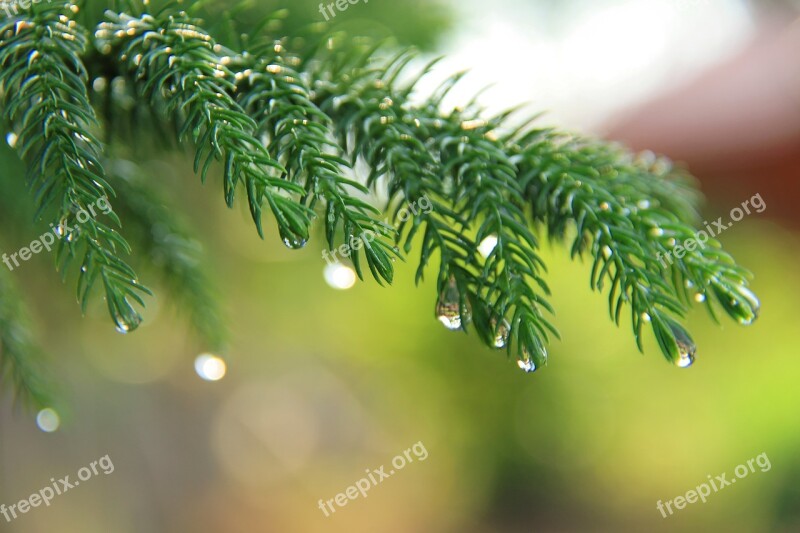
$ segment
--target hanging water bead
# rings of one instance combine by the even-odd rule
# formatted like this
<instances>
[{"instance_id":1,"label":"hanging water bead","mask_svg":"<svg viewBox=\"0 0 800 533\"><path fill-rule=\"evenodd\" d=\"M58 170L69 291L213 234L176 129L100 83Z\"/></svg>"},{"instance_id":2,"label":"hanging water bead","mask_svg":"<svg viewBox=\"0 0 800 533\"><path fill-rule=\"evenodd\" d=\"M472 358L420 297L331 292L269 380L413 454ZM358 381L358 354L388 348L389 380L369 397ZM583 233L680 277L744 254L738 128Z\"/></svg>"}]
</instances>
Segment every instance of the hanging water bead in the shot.
<instances>
[{"instance_id":1,"label":"hanging water bead","mask_svg":"<svg viewBox=\"0 0 800 533\"><path fill-rule=\"evenodd\" d=\"M679 359L674 363L680 368L687 368L693 365L695 358L695 351L689 351L681 347L681 355Z\"/></svg>"},{"instance_id":2,"label":"hanging water bead","mask_svg":"<svg viewBox=\"0 0 800 533\"><path fill-rule=\"evenodd\" d=\"M674 364L680 368L687 368L693 365L695 358L697 348L694 342L682 328L676 325L670 325L670 329L671 329L675 338L679 353L678 359L674 361Z\"/></svg>"},{"instance_id":3,"label":"hanging water bead","mask_svg":"<svg viewBox=\"0 0 800 533\"><path fill-rule=\"evenodd\" d=\"M537 367L533 357L530 354L527 348L523 345L521 345L521 349L522 353L520 358L517 363L520 368L527 373L532 373L537 371L538 367ZM546 349L541 345L541 357L546 365L548 355Z\"/></svg>"},{"instance_id":4,"label":"hanging water bead","mask_svg":"<svg viewBox=\"0 0 800 533\"><path fill-rule=\"evenodd\" d=\"M291 249L300 249L304 247L307 243L307 239L300 236L295 235L291 234L286 234L281 231L281 237L285 246Z\"/></svg>"},{"instance_id":5,"label":"hanging water bead","mask_svg":"<svg viewBox=\"0 0 800 533\"><path fill-rule=\"evenodd\" d=\"M129 309L127 313L120 310L115 310L113 313L113 317L115 324L115 328L118 333L126 334L137 329L141 324L142 318L131 309Z\"/></svg>"},{"instance_id":6,"label":"hanging water bead","mask_svg":"<svg viewBox=\"0 0 800 533\"><path fill-rule=\"evenodd\" d=\"M742 325L751 326L759 316L760 310L760 300L756 297L754 293L745 286L741 284L736 290L748 305L750 313L739 315L738 320Z\"/></svg>"},{"instance_id":7,"label":"hanging water bead","mask_svg":"<svg viewBox=\"0 0 800 533\"><path fill-rule=\"evenodd\" d=\"M493 330L495 334L494 344L495 348L501 349L505 347L507 343L511 327L509 323L504 318L498 327L497 319L491 319L491 325Z\"/></svg>"},{"instance_id":8,"label":"hanging water bead","mask_svg":"<svg viewBox=\"0 0 800 533\"><path fill-rule=\"evenodd\" d=\"M306 239L296 239L284 238L283 241L286 246L291 249L301 249L306 245L307 241Z\"/></svg>"},{"instance_id":9,"label":"hanging water bead","mask_svg":"<svg viewBox=\"0 0 800 533\"><path fill-rule=\"evenodd\" d=\"M458 330L462 327L461 304L460 306L461 298L455 278L451 276L445 289L440 295L436 308L437 319L448 329L452 331ZM470 316L466 315L463 319L468 320Z\"/></svg>"}]
</instances>

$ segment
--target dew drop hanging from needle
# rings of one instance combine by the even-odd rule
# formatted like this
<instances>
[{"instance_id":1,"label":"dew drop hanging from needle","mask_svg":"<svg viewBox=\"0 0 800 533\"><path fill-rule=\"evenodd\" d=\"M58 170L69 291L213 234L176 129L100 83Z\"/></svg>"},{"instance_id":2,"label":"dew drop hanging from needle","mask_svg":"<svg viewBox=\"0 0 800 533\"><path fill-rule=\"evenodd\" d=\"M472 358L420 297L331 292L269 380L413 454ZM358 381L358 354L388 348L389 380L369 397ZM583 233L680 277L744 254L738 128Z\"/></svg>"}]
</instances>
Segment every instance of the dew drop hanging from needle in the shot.
<instances>
[{"instance_id":1,"label":"dew drop hanging from needle","mask_svg":"<svg viewBox=\"0 0 800 533\"><path fill-rule=\"evenodd\" d=\"M751 325L759 318L761 304L760 301L750 289L744 285L741 285L735 288L739 294L747 305L742 307L739 317L737 319L740 324L747 326Z\"/></svg>"},{"instance_id":2,"label":"dew drop hanging from needle","mask_svg":"<svg viewBox=\"0 0 800 533\"><path fill-rule=\"evenodd\" d=\"M291 249L300 249L304 247L307 243L307 239L300 238L294 237L287 237L283 236L283 242L285 246Z\"/></svg>"},{"instance_id":3,"label":"dew drop hanging from needle","mask_svg":"<svg viewBox=\"0 0 800 533\"><path fill-rule=\"evenodd\" d=\"M507 320L503 319L499 326L496 319L491 319L490 323L495 334L494 343L495 348L501 349L506 346L511 327Z\"/></svg>"},{"instance_id":4,"label":"dew drop hanging from needle","mask_svg":"<svg viewBox=\"0 0 800 533\"><path fill-rule=\"evenodd\" d=\"M673 363L680 368L686 368L690 367L694 364L697 347L694 342L682 328L674 325L670 325L670 328L674 334L679 352L679 358Z\"/></svg>"},{"instance_id":5,"label":"dew drop hanging from needle","mask_svg":"<svg viewBox=\"0 0 800 533\"><path fill-rule=\"evenodd\" d=\"M437 319L448 329L452 331L458 330L462 327L461 304L460 305L461 298L455 278L451 276L445 289L440 295L436 308ZM468 312L462 320L469 320Z\"/></svg>"},{"instance_id":6,"label":"dew drop hanging from needle","mask_svg":"<svg viewBox=\"0 0 800 533\"><path fill-rule=\"evenodd\" d=\"M521 369L527 373L531 373L536 372L538 368L533 358L527 348L523 345L521 345L522 356L518 361L518 365ZM541 355L545 365L547 361L548 356L546 348L545 349L542 345L541 350Z\"/></svg>"}]
</instances>

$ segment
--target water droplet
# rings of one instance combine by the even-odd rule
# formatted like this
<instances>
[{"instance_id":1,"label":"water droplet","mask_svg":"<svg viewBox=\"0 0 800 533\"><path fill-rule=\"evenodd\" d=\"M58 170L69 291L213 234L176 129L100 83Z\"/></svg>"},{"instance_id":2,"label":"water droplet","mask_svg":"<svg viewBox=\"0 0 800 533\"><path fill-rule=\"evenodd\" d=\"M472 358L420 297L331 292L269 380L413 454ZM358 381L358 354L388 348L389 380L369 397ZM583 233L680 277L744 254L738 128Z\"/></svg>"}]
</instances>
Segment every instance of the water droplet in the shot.
<instances>
[{"instance_id":1,"label":"water droplet","mask_svg":"<svg viewBox=\"0 0 800 533\"><path fill-rule=\"evenodd\" d=\"M494 235L491 235L482 240L482 241L478 247L479 251L484 258L489 257L497 245L498 243L498 237Z\"/></svg>"},{"instance_id":2,"label":"water droplet","mask_svg":"<svg viewBox=\"0 0 800 533\"><path fill-rule=\"evenodd\" d=\"M602 247L602 254L605 259L607 259L611 258L613 254L613 250L608 246L607 245Z\"/></svg>"},{"instance_id":3,"label":"water droplet","mask_svg":"<svg viewBox=\"0 0 800 533\"><path fill-rule=\"evenodd\" d=\"M648 200L642 200L637 203L637 207L641 209L646 209L650 208L651 204L652 203Z\"/></svg>"},{"instance_id":4,"label":"water droplet","mask_svg":"<svg viewBox=\"0 0 800 533\"><path fill-rule=\"evenodd\" d=\"M16 145L18 137L15 133L11 132L7 134L6 139L8 145L13 149Z\"/></svg>"},{"instance_id":5,"label":"water droplet","mask_svg":"<svg viewBox=\"0 0 800 533\"><path fill-rule=\"evenodd\" d=\"M37 414L36 421L37 426L39 427L41 431L49 433L57 431L60 426L60 418L57 412L51 408L44 408Z\"/></svg>"},{"instance_id":6,"label":"water droplet","mask_svg":"<svg viewBox=\"0 0 800 533\"><path fill-rule=\"evenodd\" d=\"M664 235L664 230L658 227L654 227L650 229L650 235L654 237L659 237Z\"/></svg>"},{"instance_id":7,"label":"water droplet","mask_svg":"<svg viewBox=\"0 0 800 533\"><path fill-rule=\"evenodd\" d=\"M227 365L223 359L213 354L206 353L198 356L194 361L195 370L199 377L206 381L219 381L227 374Z\"/></svg>"},{"instance_id":8,"label":"water droplet","mask_svg":"<svg viewBox=\"0 0 800 533\"><path fill-rule=\"evenodd\" d=\"M695 343L684 329L676 324L674 325L671 324L670 326L676 341L679 352L679 358L675 361L675 365L681 368L688 368L695 362L696 347Z\"/></svg>"},{"instance_id":9,"label":"water droplet","mask_svg":"<svg viewBox=\"0 0 800 533\"><path fill-rule=\"evenodd\" d=\"M492 319L491 324L495 334L494 346L499 349L503 348L506 346L511 327L509 323L504 318L498 327L496 319Z\"/></svg>"},{"instance_id":10,"label":"water droplet","mask_svg":"<svg viewBox=\"0 0 800 533\"><path fill-rule=\"evenodd\" d=\"M293 236L282 236L283 242L285 246L291 249L300 249L304 247L307 243L307 239L301 237Z\"/></svg>"},{"instance_id":11,"label":"water droplet","mask_svg":"<svg viewBox=\"0 0 800 533\"><path fill-rule=\"evenodd\" d=\"M461 329L462 325L461 307L460 304L461 297L454 277L451 277L445 290L441 293L436 306L436 314L439 321L447 328L453 331ZM468 319L468 316L464 318Z\"/></svg>"},{"instance_id":12,"label":"water droplet","mask_svg":"<svg viewBox=\"0 0 800 533\"><path fill-rule=\"evenodd\" d=\"M59 237L62 238L66 235L66 228L68 228L68 220L65 218L63 218L54 229L55 234Z\"/></svg>"},{"instance_id":13,"label":"water droplet","mask_svg":"<svg viewBox=\"0 0 800 533\"><path fill-rule=\"evenodd\" d=\"M458 306L448 306L440 302L437 306L437 313L439 321L447 328L452 331L457 330L461 328L461 317L458 311Z\"/></svg>"},{"instance_id":14,"label":"water droplet","mask_svg":"<svg viewBox=\"0 0 800 533\"><path fill-rule=\"evenodd\" d=\"M706 295L703 293L699 293L695 294L694 298L696 302L701 303L706 301Z\"/></svg>"},{"instance_id":15,"label":"water droplet","mask_svg":"<svg viewBox=\"0 0 800 533\"><path fill-rule=\"evenodd\" d=\"M695 358L694 353L689 352L685 352L681 351L681 357L675 362L676 366L683 368L687 368L693 365Z\"/></svg>"},{"instance_id":16,"label":"water droplet","mask_svg":"<svg viewBox=\"0 0 800 533\"><path fill-rule=\"evenodd\" d=\"M141 316L136 313L131 307L127 309L119 309L114 315L115 327L116 331L122 334L126 334L137 329L140 325L142 321Z\"/></svg>"},{"instance_id":17,"label":"water droplet","mask_svg":"<svg viewBox=\"0 0 800 533\"><path fill-rule=\"evenodd\" d=\"M518 367L527 373L531 373L536 371L537 369L535 365L531 359L526 360L520 359L518 362Z\"/></svg>"},{"instance_id":18,"label":"water droplet","mask_svg":"<svg viewBox=\"0 0 800 533\"><path fill-rule=\"evenodd\" d=\"M641 316L642 320L646 322L651 322L651 317L648 313L644 312L643 312Z\"/></svg>"},{"instance_id":19,"label":"water droplet","mask_svg":"<svg viewBox=\"0 0 800 533\"><path fill-rule=\"evenodd\" d=\"M737 287L737 291L747 303L751 310L751 314L740 316L738 321L743 325L751 325L758 319L761 305L759 300L756 295L745 286L743 285Z\"/></svg>"},{"instance_id":20,"label":"water droplet","mask_svg":"<svg viewBox=\"0 0 800 533\"><path fill-rule=\"evenodd\" d=\"M604 211L608 211L610 208L610 206L608 202L602 202L600 205L600 209Z\"/></svg>"}]
</instances>

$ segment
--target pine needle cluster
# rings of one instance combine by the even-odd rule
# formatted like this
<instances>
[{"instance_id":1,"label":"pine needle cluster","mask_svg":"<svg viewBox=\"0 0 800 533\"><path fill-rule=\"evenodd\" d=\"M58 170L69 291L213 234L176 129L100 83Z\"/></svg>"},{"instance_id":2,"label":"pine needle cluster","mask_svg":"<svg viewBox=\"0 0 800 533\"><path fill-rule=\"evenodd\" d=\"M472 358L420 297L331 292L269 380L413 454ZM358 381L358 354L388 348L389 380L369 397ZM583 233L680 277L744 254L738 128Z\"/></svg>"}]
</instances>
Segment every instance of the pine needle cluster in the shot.
<instances>
[{"instance_id":1,"label":"pine needle cluster","mask_svg":"<svg viewBox=\"0 0 800 533\"><path fill-rule=\"evenodd\" d=\"M436 316L451 330L473 330L486 346L505 350L528 372L546 365L549 339L555 335L544 263L539 254L541 236L565 242L573 257L587 256L591 264L590 287L607 293L611 317L619 324L626 309L640 350L645 326L650 326L666 359L682 367L692 363L695 347L681 321L691 303L703 301L714 314L720 310L745 325L755 321L760 303L747 287L748 274L714 241L666 265L656 259L696 232L698 195L689 176L664 158L629 152L615 145L533 126L532 120L512 128L514 110L490 117L474 102L449 110L442 103L462 75L453 76L431 95L418 95L416 84L434 68L435 61L420 68L417 53L345 35L317 32L301 41L267 32L276 24L263 24L258 34L234 40L214 35L189 7L173 4L158 9L128 1L124 9L106 12L101 20L92 20L73 4L38 4L0 22L0 88L2 119L26 168L38 219L75 228L58 239L57 267L66 275L77 261L77 295L84 309L95 287L101 288L115 326L123 332L137 328L149 291L124 259L132 250L119 229L124 221L138 253L151 259L175 300L190 310L191 321L214 348L225 345L225 328L200 260L198 244L167 206L157 186L117 151L118 124L129 124L133 136L155 123L174 133L170 147L190 146L194 153L194 169L204 183L209 176L221 176L225 203L231 208L242 196L262 239L267 219L290 249L307 245L315 219L323 219L326 248L361 241L351 259L359 277L364 277L363 262L378 283L392 283L395 258L417 257L417 282L427 274L436 275L437 293L433 299ZM7 274L0 273L0 373L33 398L41 398L36 375L27 363L34 351L14 310L18 300ZM79 222L76 213L102 198L112 199L113 213ZM399 214L425 197L432 208L401 219ZM388 197L388 204L377 207L369 198ZM379 219L386 208L392 213L389 225ZM362 181L354 169L369 169ZM490 252L480 244L492 241Z\"/></svg>"}]
</instances>

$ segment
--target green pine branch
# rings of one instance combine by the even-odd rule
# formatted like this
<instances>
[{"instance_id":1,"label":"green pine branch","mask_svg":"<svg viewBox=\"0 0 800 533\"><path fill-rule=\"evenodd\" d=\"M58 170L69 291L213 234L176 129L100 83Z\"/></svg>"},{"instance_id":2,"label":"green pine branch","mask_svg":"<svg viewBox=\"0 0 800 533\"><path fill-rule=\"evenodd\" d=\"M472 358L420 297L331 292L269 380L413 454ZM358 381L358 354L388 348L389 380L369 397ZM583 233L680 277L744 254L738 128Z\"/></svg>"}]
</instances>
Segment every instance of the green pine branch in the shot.
<instances>
[{"instance_id":1,"label":"green pine branch","mask_svg":"<svg viewBox=\"0 0 800 533\"><path fill-rule=\"evenodd\" d=\"M673 254L673 247L696 237L696 229L685 221L693 217L692 196L681 192L682 176L664 159L657 168L661 175L655 177L653 167L630 163L631 158L605 145L548 131L535 131L515 140L522 176L522 182L537 219L546 225L551 236L563 241L572 229L575 233L571 248L573 257L588 251L593 258L591 287L601 292L609 282L609 311L618 325L625 305L630 305L632 325L639 348L643 350L642 330L645 323L651 322L664 356L677 364L689 364L695 348L690 336L678 322L686 312L686 303L705 302L713 316L716 303L732 317L744 324L750 324L756 319L760 304L747 286L748 272L738 266L715 239L679 258Z\"/></svg>"},{"instance_id":2,"label":"green pine branch","mask_svg":"<svg viewBox=\"0 0 800 533\"><path fill-rule=\"evenodd\" d=\"M442 102L462 75L453 76L431 95L417 95L417 83L436 63L412 72L413 51L386 54L387 46L337 35L305 33L302 51L288 50L291 40L260 32L240 40L237 51L221 44L195 19L173 5L149 14L137 3L127 12L108 12L91 37L74 21L75 7L36 6L0 24L0 79L4 121L17 137L16 148L26 165L40 215L54 210L54 225L61 222L57 258L62 271L74 257L82 257L77 293L84 308L95 280L102 280L111 313L120 330L133 329L141 319L131 303L142 304L146 290L119 255L130 250L126 240L96 216L80 221L79 213L115 194L99 160L124 120L128 142L150 135L153 123L169 124L179 144L193 144L195 170L203 181L220 166L226 205L233 207L239 189L244 189L253 221L263 238L263 207L268 206L282 239L291 249L306 245L313 220L321 214L327 248L333 250L338 239L357 252L350 255L360 278L363 259L378 283L393 281L393 258L418 252L417 283L433 267L437 282L436 315L450 330L474 328L484 345L507 350L527 372L546 364L549 335L556 336L536 231L569 244L573 256L591 258L590 288L607 293L611 317L619 324L626 308L639 349L648 323L666 359L686 367L694 357L694 342L680 322L691 304L704 301L714 316L721 310L744 325L755 321L760 303L747 286L748 275L714 240L677 258L672 249L696 234L699 197L691 177L664 158L630 153L620 146L533 127L530 121L511 127L510 112L488 118L474 100L461 108L445 109ZM224 344L224 330L193 242L145 177L118 159L110 159L120 216L131 223L138 251L156 263L173 298L190 309L192 322L214 347ZM21 390L35 391L34 372L26 372L28 342L18 342L11 315L16 296L0 292L0 339L5 349L0 365ZM381 223L369 197L386 197L393 224ZM95 79L95 100L89 101L87 64ZM480 245L491 240L497 243L489 253ZM121 218L111 211L109 221L118 225ZM368 168L362 181L355 169Z\"/></svg>"},{"instance_id":3,"label":"green pine branch","mask_svg":"<svg viewBox=\"0 0 800 533\"><path fill-rule=\"evenodd\" d=\"M352 172L352 165L340 156L341 150L335 139L331 121L310 99L309 90L302 81L302 75L291 66L298 59L291 56L280 41L255 46L252 51L229 60L235 70L237 98L243 109L257 121L259 134L265 137L268 148L287 170L285 178L304 187L303 203L313 210L321 200L325 207L325 233L329 249L334 250L337 231L341 225L344 242L354 250L350 255L359 276L363 279L358 250L363 247L369 268L376 280L391 283L393 274L392 257L399 255L385 236L393 236L394 228L384 224L373 217L381 212L365 201L354 196L354 192L367 195L368 190L365 186L343 175L345 170ZM362 245L354 246L358 240Z\"/></svg>"},{"instance_id":4,"label":"green pine branch","mask_svg":"<svg viewBox=\"0 0 800 533\"><path fill-rule=\"evenodd\" d=\"M271 155L256 136L257 124L241 107L230 93L235 92L234 74L219 56L223 49L185 13L167 10L156 16L145 14L138 18L122 13L107 13L108 21L100 24L95 34L98 49L107 54L115 54L137 81L140 98L154 105L163 104L172 119L180 125L179 141L189 139L196 144L194 167L204 182L213 161L222 161L224 166L224 191L226 204L233 208L237 187L242 184L246 190L252 217L259 233L263 238L262 209L264 201L268 203L278 223L283 239L292 245L307 242L313 212L290 197L302 193L304 188L280 177L286 171Z\"/></svg>"},{"instance_id":5,"label":"green pine branch","mask_svg":"<svg viewBox=\"0 0 800 533\"><path fill-rule=\"evenodd\" d=\"M93 133L98 121L87 97L87 73L80 57L85 53L88 41L84 30L71 18L77 8L45 6L30 13L6 19L0 23L0 34L3 39L0 49L0 85L3 97L3 117L17 137L16 150L28 166L28 180L38 206L37 218L55 209L54 231L58 238L55 261L65 274L69 265L78 257L80 262L77 293L82 309L86 308L91 291L98 280L102 283L109 311L118 329L123 332L135 329L142 319L133 304L145 305L141 296L150 292L138 282L136 274L120 257L121 253L131 253L128 244L116 230L98 219L97 207L114 195L98 158L103 148ZM106 216L117 226L121 223L112 210Z\"/></svg>"},{"instance_id":6,"label":"green pine branch","mask_svg":"<svg viewBox=\"0 0 800 533\"><path fill-rule=\"evenodd\" d=\"M314 89L320 106L339 127L339 135L353 160L362 156L372 170L367 182L374 187L384 177L391 197L398 197L409 207L426 198L431 199L431 212L417 212L409 222L400 222L398 240L405 231L404 249L409 252L416 233L423 233L417 277L418 282L435 253L439 254L437 315L452 329L465 329L472 321L481 339L489 346L513 348L528 369L545 364L548 332L556 333L541 311L551 309L542 296L549 291L542 278L543 264L537 253L538 246L522 208L525 199L513 165L500 142L491 135L492 125L466 117L458 109L448 114L440 112L439 104L451 83L446 83L435 97L422 106L414 106L408 98L414 86L395 87L395 81L412 56L404 53L383 65L372 63L373 51L367 48L359 55L346 48L341 54L333 44L314 59ZM494 235L498 243L485 261L475 243Z\"/></svg>"}]
</instances>

